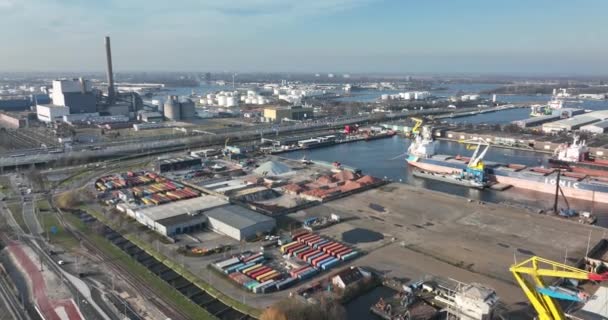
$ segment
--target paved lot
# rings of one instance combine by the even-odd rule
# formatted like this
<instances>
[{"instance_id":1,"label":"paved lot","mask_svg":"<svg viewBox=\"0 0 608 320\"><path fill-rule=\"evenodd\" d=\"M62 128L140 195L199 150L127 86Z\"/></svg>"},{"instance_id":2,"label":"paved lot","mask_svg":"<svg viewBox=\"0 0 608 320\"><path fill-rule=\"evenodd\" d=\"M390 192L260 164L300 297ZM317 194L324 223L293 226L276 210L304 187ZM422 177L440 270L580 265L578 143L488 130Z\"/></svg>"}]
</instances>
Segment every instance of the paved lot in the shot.
<instances>
[{"instance_id":1,"label":"paved lot","mask_svg":"<svg viewBox=\"0 0 608 320\"><path fill-rule=\"evenodd\" d=\"M350 239L353 244L370 253L353 263L368 266L392 276L417 279L429 274L453 278L465 282L480 282L494 287L505 302L512 304L525 299L508 270L514 259L520 261L533 254L558 261L573 261L585 255L589 236L591 231L591 246L605 235L605 230L551 217L527 214L517 209L491 204L481 204L464 199L400 184L392 184L384 187L339 200L307 210L308 215L326 215L332 213L339 213L346 221L326 229L321 232L340 240Z\"/></svg>"}]
</instances>

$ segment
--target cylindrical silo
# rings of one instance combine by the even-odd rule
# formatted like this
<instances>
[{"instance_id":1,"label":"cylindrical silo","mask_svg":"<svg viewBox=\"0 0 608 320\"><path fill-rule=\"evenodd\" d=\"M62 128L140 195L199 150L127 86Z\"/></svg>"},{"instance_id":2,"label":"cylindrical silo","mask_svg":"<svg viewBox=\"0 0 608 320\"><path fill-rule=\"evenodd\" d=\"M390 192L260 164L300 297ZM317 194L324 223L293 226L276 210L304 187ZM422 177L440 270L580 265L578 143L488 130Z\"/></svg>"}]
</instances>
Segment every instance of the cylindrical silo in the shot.
<instances>
[{"instance_id":1,"label":"cylindrical silo","mask_svg":"<svg viewBox=\"0 0 608 320\"><path fill-rule=\"evenodd\" d=\"M237 101L235 97L231 96L232 97L228 97L226 101L226 106L228 107L232 107L237 106Z\"/></svg>"},{"instance_id":2,"label":"cylindrical silo","mask_svg":"<svg viewBox=\"0 0 608 320\"><path fill-rule=\"evenodd\" d=\"M196 111L194 102L190 99L186 99L180 102L181 110L181 119L192 119L196 117Z\"/></svg>"},{"instance_id":3,"label":"cylindrical silo","mask_svg":"<svg viewBox=\"0 0 608 320\"><path fill-rule=\"evenodd\" d=\"M165 103L164 104L164 115L167 119L172 120L178 121L181 120L181 114L180 105L178 101L177 100L177 96L169 96Z\"/></svg>"},{"instance_id":4,"label":"cylindrical silo","mask_svg":"<svg viewBox=\"0 0 608 320\"><path fill-rule=\"evenodd\" d=\"M226 106L227 101L227 97L224 95L222 95L217 97L218 101L218 105L221 106Z\"/></svg>"}]
</instances>

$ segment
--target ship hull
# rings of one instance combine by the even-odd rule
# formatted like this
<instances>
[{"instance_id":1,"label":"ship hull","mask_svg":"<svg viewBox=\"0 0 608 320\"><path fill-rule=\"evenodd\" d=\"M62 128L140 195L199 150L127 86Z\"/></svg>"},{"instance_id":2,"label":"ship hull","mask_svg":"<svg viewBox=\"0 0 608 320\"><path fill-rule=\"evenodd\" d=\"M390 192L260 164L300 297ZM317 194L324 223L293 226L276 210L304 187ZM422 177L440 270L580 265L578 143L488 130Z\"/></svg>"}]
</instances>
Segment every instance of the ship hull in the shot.
<instances>
[{"instance_id":1,"label":"ship hull","mask_svg":"<svg viewBox=\"0 0 608 320\"><path fill-rule=\"evenodd\" d=\"M593 161L577 162L569 162L553 159L549 159L549 163L552 167L559 168L565 168L569 169L574 172L590 175L608 177L608 164L593 163Z\"/></svg>"},{"instance_id":2,"label":"ship hull","mask_svg":"<svg viewBox=\"0 0 608 320\"><path fill-rule=\"evenodd\" d=\"M555 194L556 190L556 182L555 175L537 175L521 172L499 169L488 169L488 177L490 181L514 186L515 187L550 194ZM608 185L596 185L580 181L574 181L563 178L560 182L561 188L566 198L577 199L602 203L608 203ZM443 165L436 160L418 159L407 159L409 165L426 171L447 174L457 172L462 169L455 168L453 163Z\"/></svg>"}]
</instances>

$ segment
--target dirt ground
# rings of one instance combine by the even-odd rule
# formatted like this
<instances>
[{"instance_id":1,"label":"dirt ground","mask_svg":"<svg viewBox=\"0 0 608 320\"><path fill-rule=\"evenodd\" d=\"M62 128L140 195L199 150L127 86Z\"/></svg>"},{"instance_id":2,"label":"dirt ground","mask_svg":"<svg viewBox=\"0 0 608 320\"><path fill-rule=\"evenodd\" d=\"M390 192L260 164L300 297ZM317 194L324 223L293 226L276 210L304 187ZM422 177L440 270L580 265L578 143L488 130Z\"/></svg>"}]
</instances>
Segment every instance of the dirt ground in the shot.
<instances>
[{"instance_id":1,"label":"dirt ground","mask_svg":"<svg viewBox=\"0 0 608 320\"><path fill-rule=\"evenodd\" d=\"M470 202L466 199L400 184L392 184L372 190L306 210L308 216L321 216L338 213L345 221L321 231L321 233L351 244L369 253L352 263L370 267L390 276L417 280L426 275L442 276L465 282L478 282L494 287L504 302L511 304L526 300L508 269L516 260L521 261L534 255L562 262L566 260L570 263L585 255L589 238L592 246L605 236L604 229L542 215L532 215L517 209L498 205Z\"/></svg>"}]
</instances>

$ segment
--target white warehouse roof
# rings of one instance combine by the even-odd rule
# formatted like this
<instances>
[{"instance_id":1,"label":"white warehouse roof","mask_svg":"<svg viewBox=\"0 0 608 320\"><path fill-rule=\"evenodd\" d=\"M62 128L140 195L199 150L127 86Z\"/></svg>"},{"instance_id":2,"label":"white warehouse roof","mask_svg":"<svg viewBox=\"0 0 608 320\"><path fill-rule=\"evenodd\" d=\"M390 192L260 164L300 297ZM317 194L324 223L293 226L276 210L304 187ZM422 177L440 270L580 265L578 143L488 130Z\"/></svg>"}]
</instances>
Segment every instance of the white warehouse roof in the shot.
<instances>
[{"instance_id":1,"label":"white warehouse roof","mask_svg":"<svg viewBox=\"0 0 608 320\"><path fill-rule=\"evenodd\" d=\"M137 211L137 215L141 215L146 216L149 220L156 221L174 217L185 214L195 214L220 206L228 204L228 201L218 197L209 195L204 195L202 196L190 199L173 202L166 204L145 208Z\"/></svg>"},{"instance_id":2,"label":"white warehouse roof","mask_svg":"<svg viewBox=\"0 0 608 320\"><path fill-rule=\"evenodd\" d=\"M208 218L217 220L237 229L244 229L260 223L274 222L273 218L261 214L249 209L235 205L231 205L227 206L223 206L214 208L204 213Z\"/></svg>"}]
</instances>

